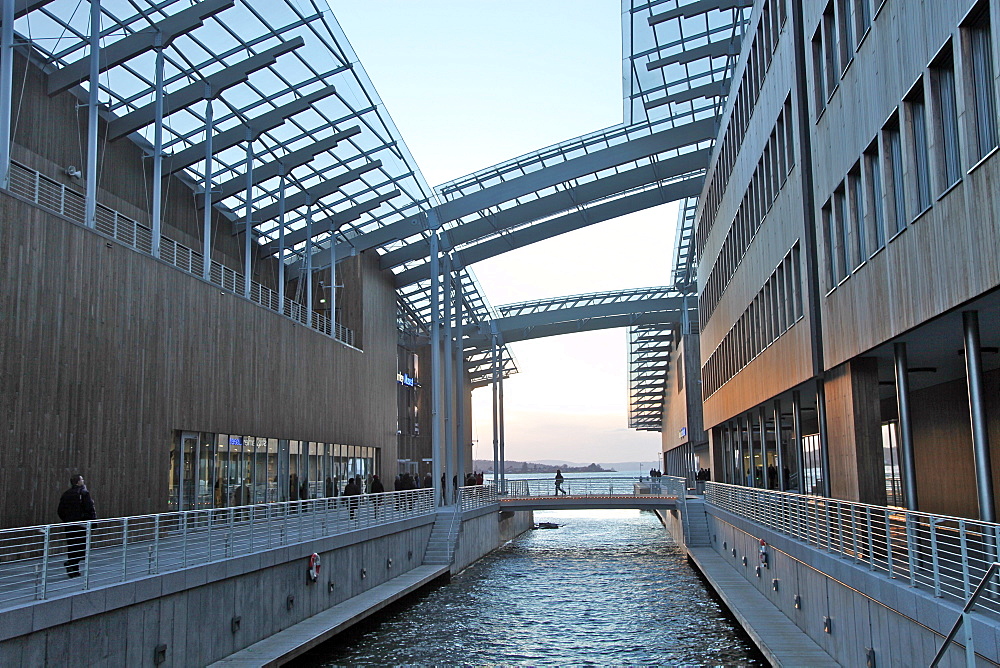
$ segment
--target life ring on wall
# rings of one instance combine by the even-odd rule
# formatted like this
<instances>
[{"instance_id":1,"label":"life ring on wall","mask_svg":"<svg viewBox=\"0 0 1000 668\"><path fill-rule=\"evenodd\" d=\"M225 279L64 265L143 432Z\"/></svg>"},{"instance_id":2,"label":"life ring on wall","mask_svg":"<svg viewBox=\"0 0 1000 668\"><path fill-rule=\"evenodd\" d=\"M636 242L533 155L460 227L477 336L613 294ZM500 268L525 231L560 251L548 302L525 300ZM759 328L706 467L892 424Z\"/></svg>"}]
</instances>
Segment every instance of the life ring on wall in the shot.
<instances>
[{"instance_id":1,"label":"life ring on wall","mask_svg":"<svg viewBox=\"0 0 1000 668\"><path fill-rule=\"evenodd\" d=\"M760 539L759 544L759 555L760 565L765 568L768 568L768 563L767 544L764 539Z\"/></svg>"},{"instance_id":2,"label":"life ring on wall","mask_svg":"<svg viewBox=\"0 0 1000 668\"><path fill-rule=\"evenodd\" d=\"M321 557L316 553L310 554L308 565L307 576L311 582L316 582L319 576L321 567Z\"/></svg>"}]
</instances>

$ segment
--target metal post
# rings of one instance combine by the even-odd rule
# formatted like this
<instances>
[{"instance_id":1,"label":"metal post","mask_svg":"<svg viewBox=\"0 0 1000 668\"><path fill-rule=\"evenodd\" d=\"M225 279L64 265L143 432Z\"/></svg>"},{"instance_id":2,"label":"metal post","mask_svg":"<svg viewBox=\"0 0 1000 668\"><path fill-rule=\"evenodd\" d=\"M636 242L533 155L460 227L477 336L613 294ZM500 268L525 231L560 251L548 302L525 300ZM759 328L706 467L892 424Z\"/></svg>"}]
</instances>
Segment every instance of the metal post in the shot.
<instances>
[{"instance_id":1,"label":"metal post","mask_svg":"<svg viewBox=\"0 0 1000 668\"><path fill-rule=\"evenodd\" d=\"M158 30L154 40L154 46L156 50L155 73L155 110L154 133L153 163L152 206L152 246L151 250L153 257L160 257L162 218L162 147L163 125L163 101L164 53L162 32Z\"/></svg>"},{"instance_id":2,"label":"metal post","mask_svg":"<svg viewBox=\"0 0 1000 668\"><path fill-rule=\"evenodd\" d=\"M244 295L247 299L251 299L252 267L252 245L251 241L253 236L252 209L253 163L253 129L247 125L247 133L246 170L245 228L244 247ZM311 301L308 307L311 311Z\"/></svg>"},{"instance_id":3,"label":"metal post","mask_svg":"<svg viewBox=\"0 0 1000 668\"><path fill-rule=\"evenodd\" d=\"M336 263L337 265L336 243L335 236L336 230L332 230L329 241L330 245L330 305L331 335L334 339L339 339L336 319L337 297Z\"/></svg>"},{"instance_id":4,"label":"metal post","mask_svg":"<svg viewBox=\"0 0 1000 668\"><path fill-rule=\"evenodd\" d=\"M463 319L464 301L460 274L456 271L457 283L453 288L455 296L455 322L456 326L454 351L455 359L454 366L455 370L456 404L457 464L456 470L459 477L459 486L464 486L464 476L466 471L465 450L466 445L465 432L465 403L466 391L465 384L466 376L464 364L464 326Z\"/></svg>"},{"instance_id":5,"label":"metal post","mask_svg":"<svg viewBox=\"0 0 1000 668\"><path fill-rule=\"evenodd\" d=\"M304 252L305 256L303 261L304 275L306 286L306 292L305 323L307 327L313 327L313 290L312 247L312 236L311 232L312 224L312 198L307 196L306 221L306 234L307 238ZM308 463L308 456L305 461ZM300 276L300 281L304 278Z\"/></svg>"},{"instance_id":6,"label":"metal post","mask_svg":"<svg viewBox=\"0 0 1000 668\"><path fill-rule=\"evenodd\" d=\"M823 481L823 494L826 498L831 496L830 466L829 451L829 436L827 426L826 414L824 381L821 379L817 379L816 399L820 436L821 461Z\"/></svg>"},{"instance_id":7,"label":"metal post","mask_svg":"<svg viewBox=\"0 0 1000 668\"><path fill-rule=\"evenodd\" d=\"M747 479L745 459L745 454L743 438L743 432L741 419L738 415L735 420L736 424L736 433L738 448L739 468L736 483L745 486L747 485Z\"/></svg>"},{"instance_id":8,"label":"metal post","mask_svg":"<svg viewBox=\"0 0 1000 668\"><path fill-rule=\"evenodd\" d=\"M797 470L798 484L798 491L802 494L806 494L805 483L804 456L803 449L802 434L801 393L797 390L792 392L793 434L795 445L795 454Z\"/></svg>"},{"instance_id":9,"label":"metal post","mask_svg":"<svg viewBox=\"0 0 1000 668\"><path fill-rule=\"evenodd\" d=\"M91 30L90 39L90 74L88 106L88 137L86 183L85 216L85 225L93 229L96 225L97 165L98 137L99 68L100 48L100 0L90 0L91 7L90 26ZM4 0L5 5L13 0Z\"/></svg>"},{"instance_id":10,"label":"metal post","mask_svg":"<svg viewBox=\"0 0 1000 668\"><path fill-rule=\"evenodd\" d=\"M492 385L492 416L493 438L494 485L499 485L499 435L498 402L499 369L498 364L498 337L495 324L491 322L492 333L491 337Z\"/></svg>"},{"instance_id":11,"label":"metal post","mask_svg":"<svg viewBox=\"0 0 1000 668\"><path fill-rule=\"evenodd\" d=\"M763 489L769 489L769 480L767 456L768 452L767 445L766 410L762 404L758 411L758 415L760 423L761 457L761 485Z\"/></svg>"},{"instance_id":12,"label":"metal post","mask_svg":"<svg viewBox=\"0 0 1000 668\"><path fill-rule=\"evenodd\" d=\"M440 322L440 309L439 281L440 267L438 229L438 220L436 211L432 209L428 214L428 226L430 231L431 293L430 297L431 317L431 396L432 487L435 491L432 507L440 505L441 493L439 489L442 466L440 411L440 345L441 341Z\"/></svg>"},{"instance_id":13,"label":"metal post","mask_svg":"<svg viewBox=\"0 0 1000 668\"><path fill-rule=\"evenodd\" d=\"M506 489L505 478L505 437L504 406L503 375L501 367L498 382L498 412L499 436L500 483L502 488ZM502 354L500 354L500 361L502 366Z\"/></svg>"},{"instance_id":14,"label":"metal post","mask_svg":"<svg viewBox=\"0 0 1000 668\"><path fill-rule=\"evenodd\" d=\"M909 398L908 367L907 349L905 343L900 342L894 344L895 377L898 409L898 420L900 439L900 456L902 468L901 474L906 505L907 509L916 511L918 507L914 449L912 437L912 427Z\"/></svg>"},{"instance_id":15,"label":"metal post","mask_svg":"<svg viewBox=\"0 0 1000 668\"><path fill-rule=\"evenodd\" d=\"M211 281L212 218L212 186L213 152L212 146L214 130L213 107L210 86L206 85L206 107L204 193L203 202L204 206L203 219L203 279Z\"/></svg>"},{"instance_id":16,"label":"metal post","mask_svg":"<svg viewBox=\"0 0 1000 668\"><path fill-rule=\"evenodd\" d=\"M5 0L2 3L2 25L0 25L0 188L9 188L10 152L12 137L12 90L13 84L14 34L13 28L14 18L14 2Z\"/></svg>"},{"instance_id":17,"label":"metal post","mask_svg":"<svg viewBox=\"0 0 1000 668\"><path fill-rule=\"evenodd\" d=\"M784 458L782 450L781 427L781 401L776 399L774 402L774 409L773 414L775 439L777 480L777 489L782 492L786 491L785 477L784 472Z\"/></svg>"},{"instance_id":18,"label":"metal post","mask_svg":"<svg viewBox=\"0 0 1000 668\"><path fill-rule=\"evenodd\" d=\"M455 465L454 447L455 443L453 413L455 397L452 346L452 268L450 256L446 253L443 258L443 271L444 279L441 286L442 290L444 329L444 339L442 347L443 358L443 386L444 394L443 426L444 432L445 458L443 492L445 505L451 505L452 495L452 480L455 473Z\"/></svg>"},{"instance_id":19,"label":"metal post","mask_svg":"<svg viewBox=\"0 0 1000 668\"><path fill-rule=\"evenodd\" d=\"M988 522L996 522L995 505L988 428L984 400L978 311L963 311L964 349L966 364L970 412L976 473L977 493L981 520Z\"/></svg>"},{"instance_id":20,"label":"metal post","mask_svg":"<svg viewBox=\"0 0 1000 668\"><path fill-rule=\"evenodd\" d=\"M285 313L285 265L284 260L285 250L285 227L284 223L285 211L286 175L286 168L283 162L279 162L279 214L278 218L279 232L278 277L278 307L279 313Z\"/></svg>"}]
</instances>

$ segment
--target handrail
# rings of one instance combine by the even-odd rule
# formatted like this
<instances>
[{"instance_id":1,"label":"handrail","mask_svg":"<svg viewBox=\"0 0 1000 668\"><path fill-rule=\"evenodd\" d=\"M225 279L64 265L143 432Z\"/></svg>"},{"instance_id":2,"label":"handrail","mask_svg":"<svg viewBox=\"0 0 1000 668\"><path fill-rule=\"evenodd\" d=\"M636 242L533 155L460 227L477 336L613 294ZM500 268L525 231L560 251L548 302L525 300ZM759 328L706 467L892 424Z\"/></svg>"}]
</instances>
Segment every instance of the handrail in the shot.
<instances>
[{"instance_id":1,"label":"handrail","mask_svg":"<svg viewBox=\"0 0 1000 668\"><path fill-rule=\"evenodd\" d=\"M971 596L976 584L997 559L1000 542L1000 524L822 497L739 486L707 481L705 498L707 503L770 529L864 567L951 601L964 602ZM1000 618L1000 599L987 598L980 601L981 608Z\"/></svg>"},{"instance_id":2,"label":"handrail","mask_svg":"<svg viewBox=\"0 0 1000 668\"><path fill-rule=\"evenodd\" d=\"M260 553L267 550L436 513L432 488L402 491L174 512L0 530L0 610L22 604L224 560ZM73 560L74 552L82 558L78 566L79 577L71 576L72 567L63 560Z\"/></svg>"},{"instance_id":3,"label":"handrail","mask_svg":"<svg viewBox=\"0 0 1000 668\"><path fill-rule=\"evenodd\" d=\"M966 633L965 642L966 665L974 668L976 664L972 630L968 617L980 596L985 589L988 582L1000 567L1000 563L994 562L989 567L975 590L966 602L960 614L948 635L945 638L931 663L929 668L936 668L960 629L964 624Z\"/></svg>"}]
</instances>

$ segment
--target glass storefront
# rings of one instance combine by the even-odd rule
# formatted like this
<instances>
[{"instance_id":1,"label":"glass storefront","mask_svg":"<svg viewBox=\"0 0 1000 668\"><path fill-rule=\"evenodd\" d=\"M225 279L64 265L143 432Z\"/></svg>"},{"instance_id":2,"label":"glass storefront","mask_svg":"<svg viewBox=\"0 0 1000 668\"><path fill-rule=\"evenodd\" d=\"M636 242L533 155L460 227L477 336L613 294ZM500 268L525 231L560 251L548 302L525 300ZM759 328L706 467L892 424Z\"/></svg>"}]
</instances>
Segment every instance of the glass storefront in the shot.
<instances>
[{"instance_id":1,"label":"glass storefront","mask_svg":"<svg viewBox=\"0 0 1000 668\"><path fill-rule=\"evenodd\" d=\"M380 465L380 449L372 447L228 434L177 432L169 453L168 486L168 507L170 511L225 507L336 496L340 494L350 477L361 477L364 489Z\"/></svg>"}]
</instances>

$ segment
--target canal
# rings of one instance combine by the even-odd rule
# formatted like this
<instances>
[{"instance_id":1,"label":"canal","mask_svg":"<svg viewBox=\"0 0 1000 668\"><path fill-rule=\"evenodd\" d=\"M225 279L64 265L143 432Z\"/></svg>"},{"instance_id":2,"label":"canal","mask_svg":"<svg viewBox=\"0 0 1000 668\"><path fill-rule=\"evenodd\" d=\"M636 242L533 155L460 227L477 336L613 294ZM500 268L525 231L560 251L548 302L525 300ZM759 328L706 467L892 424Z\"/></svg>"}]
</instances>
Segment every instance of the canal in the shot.
<instances>
[{"instance_id":1,"label":"canal","mask_svg":"<svg viewBox=\"0 0 1000 668\"><path fill-rule=\"evenodd\" d=\"M560 528L531 530L452 578L450 584L428 588L303 656L298 666L466 664L537 665L593 664L602 665L767 666L765 660L712 596L653 513L629 510L535 512L535 521L560 524Z\"/></svg>"}]
</instances>

